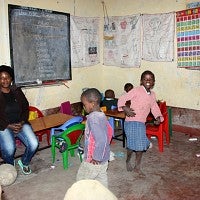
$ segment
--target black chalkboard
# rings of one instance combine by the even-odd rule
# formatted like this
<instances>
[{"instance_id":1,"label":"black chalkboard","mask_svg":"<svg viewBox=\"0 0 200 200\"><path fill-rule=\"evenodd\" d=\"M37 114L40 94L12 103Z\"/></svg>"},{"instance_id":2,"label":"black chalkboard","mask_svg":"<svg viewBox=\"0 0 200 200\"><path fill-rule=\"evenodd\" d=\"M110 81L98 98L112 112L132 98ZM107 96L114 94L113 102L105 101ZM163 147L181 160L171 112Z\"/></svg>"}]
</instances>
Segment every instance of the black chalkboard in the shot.
<instances>
[{"instance_id":1,"label":"black chalkboard","mask_svg":"<svg viewBox=\"0 0 200 200\"><path fill-rule=\"evenodd\" d=\"M11 64L14 69L15 77L15 83L18 85L27 86L40 84L48 82L54 82L62 80L71 80L71 63L70 40L70 14L53 11L49 10L34 8L20 6L14 5L8 5L9 18L10 48Z\"/></svg>"}]
</instances>

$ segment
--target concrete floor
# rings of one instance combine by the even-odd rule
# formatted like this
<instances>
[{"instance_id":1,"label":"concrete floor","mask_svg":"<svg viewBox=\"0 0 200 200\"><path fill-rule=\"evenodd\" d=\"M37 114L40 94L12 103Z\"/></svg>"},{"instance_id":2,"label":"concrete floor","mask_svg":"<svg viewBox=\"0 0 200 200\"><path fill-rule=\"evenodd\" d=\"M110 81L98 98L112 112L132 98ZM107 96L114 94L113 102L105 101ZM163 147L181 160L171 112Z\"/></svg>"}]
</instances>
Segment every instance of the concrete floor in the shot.
<instances>
[{"instance_id":1,"label":"concrete floor","mask_svg":"<svg viewBox=\"0 0 200 200\"><path fill-rule=\"evenodd\" d=\"M114 140L111 146L111 150L115 155L115 159L109 163L108 175L109 181L109 189L117 196L119 200L185 200L197 200L200 196L200 157L195 154L200 154L200 137L197 137L198 141L189 141L189 136L182 133L174 132L169 146L164 145L164 153L159 153L156 139L152 139L153 147L144 154L142 162L142 168L147 177L143 178L139 178L132 172L127 172L125 167L126 153L126 149L122 147L122 142L120 141ZM19 174L15 183L9 186L3 187L4 193L1 199L8 200L50 200L63 200L65 194L67 190L75 181L76 174L80 163L77 155L75 158L70 158L70 166L68 170L63 169L60 153L57 154L57 160L54 166L56 168L52 169L50 148L37 152L37 153L32 160L31 165L33 172L30 176L26 176L20 173L18 168L18 174ZM23 151L23 147L19 147L19 150ZM44 141L40 146L45 146ZM134 158L133 156L132 162L134 162Z\"/></svg>"}]
</instances>

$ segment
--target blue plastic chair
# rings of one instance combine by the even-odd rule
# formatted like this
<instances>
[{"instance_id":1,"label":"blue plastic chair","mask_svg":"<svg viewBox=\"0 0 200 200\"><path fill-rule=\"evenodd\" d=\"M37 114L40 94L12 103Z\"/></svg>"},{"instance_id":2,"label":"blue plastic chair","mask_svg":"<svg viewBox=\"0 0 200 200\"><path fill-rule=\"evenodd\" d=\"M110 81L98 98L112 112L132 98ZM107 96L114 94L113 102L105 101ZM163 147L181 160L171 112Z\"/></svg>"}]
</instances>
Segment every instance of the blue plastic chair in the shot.
<instances>
[{"instance_id":1,"label":"blue plastic chair","mask_svg":"<svg viewBox=\"0 0 200 200\"><path fill-rule=\"evenodd\" d=\"M51 128L51 133L50 131L51 137L51 144L52 142L52 136L55 135L57 136L70 127L76 124L80 124L83 120L83 117L79 116L76 116L67 121L62 125L59 127Z\"/></svg>"}]
</instances>

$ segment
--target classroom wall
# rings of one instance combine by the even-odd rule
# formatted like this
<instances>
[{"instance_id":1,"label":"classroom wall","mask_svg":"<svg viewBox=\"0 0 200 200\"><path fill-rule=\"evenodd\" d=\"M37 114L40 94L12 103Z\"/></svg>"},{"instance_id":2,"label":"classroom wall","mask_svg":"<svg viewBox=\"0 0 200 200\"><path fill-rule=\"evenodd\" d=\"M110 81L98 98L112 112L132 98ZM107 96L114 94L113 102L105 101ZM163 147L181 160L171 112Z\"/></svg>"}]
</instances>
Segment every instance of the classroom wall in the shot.
<instances>
[{"instance_id":1,"label":"classroom wall","mask_svg":"<svg viewBox=\"0 0 200 200\"><path fill-rule=\"evenodd\" d=\"M157 98L160 99L166 100L168 105L176 107L185 108L195 109L200 110L200 71L196 70L190 70L177 68L177 58L175 52L175 57L174 62L154 62L142 61L140 68L121 68L106 66L103 67L104 87L109 87L114 88L118 97L122 92L123 85L127 82L132 82L135 86L139 85L140 81L140 76L142 72L146 70L151 70L155 74L156 80L154 90L157 94ZM108 15L113 16L120 16L143 13L144 14L148 14L165 13L182 10L186 9L186 4L190 1L182 0L123 0L125 1L117 0L104 0L105 4L107 8ZM175 41L174 47L176 53L176 39Z\"/></svg>"},{"instance_id":2,"label":"classroom wall","mask_svg":"<svg viewBox=\"0 0 200 200\"><path fill-rule=\"evenodd\" d=\"M153 71L156 77L156 84L154 90L157 94L157 98L160 99L166 100L168 105L176 107L200 110L200 71L196 70L178 69L176 61L176 54L174 62L154 62L142 61L141 68L121 68L114 66L104 66L103 63L102 49L103 45L103 37L101 37L101 49L100 53L101 63L95 66L80 68L72 68L72 80L67 83L68 87L61 85L33 88L27 88L23 89L31 105L34 105L38 107L42 110L59 106L62 101L69 100L73 102L79 101L82 88L89 87L96 87L102 92L109 88L113 88L118 98L123 92L123 87L126 82L132 82L135 86L139 85L140 76L143 71L147 69ZM103 9L101 0L47 0L43 1L39 0L0 0L0 26L2 27L0 30L0 64L10 64L9 39L7 12L7 4L13 4L46 9L70 13L70 14L80 16L98 16L102 17L101 23L103 28ZM107 10L108 16L121 16L141 13L150 14L162 13L182 10L186 9L187 0L138 0L104 0ZM100 35L103 36L103 29L101 28ZM176 52L176 41L175 39L174 47Z\"/></svg>"}]
</instances>

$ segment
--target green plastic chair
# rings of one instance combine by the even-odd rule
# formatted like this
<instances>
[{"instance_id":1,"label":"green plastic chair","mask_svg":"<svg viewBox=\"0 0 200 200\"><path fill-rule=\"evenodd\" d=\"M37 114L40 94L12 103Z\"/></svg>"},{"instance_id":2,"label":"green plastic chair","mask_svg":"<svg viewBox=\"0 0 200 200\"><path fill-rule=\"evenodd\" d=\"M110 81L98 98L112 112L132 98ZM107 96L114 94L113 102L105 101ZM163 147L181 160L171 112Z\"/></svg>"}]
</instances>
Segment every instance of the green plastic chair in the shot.
<instances>
[{"instance_id":1,"label":"green plastic chair","mask_svg":"<svg viewBox=\"0 0 200 200\"><path fill-rule=\"evenodd\" d=\"M55 135L52 136L52 141L51 150L53 163L55 162L56 150L57 147L62 154L63 164L63 168L66 169L67 169L69 165L68 160L68 151L72 157L75 157L75 149L78 149L80 142L81 139L84 133L85 128L85 124L77 124L70 127L57 136ZM82 163L82 156L80 151L78 151L80 160Z\"/></svg>"}]
</instances>

